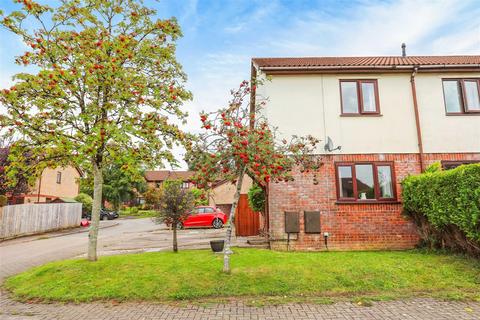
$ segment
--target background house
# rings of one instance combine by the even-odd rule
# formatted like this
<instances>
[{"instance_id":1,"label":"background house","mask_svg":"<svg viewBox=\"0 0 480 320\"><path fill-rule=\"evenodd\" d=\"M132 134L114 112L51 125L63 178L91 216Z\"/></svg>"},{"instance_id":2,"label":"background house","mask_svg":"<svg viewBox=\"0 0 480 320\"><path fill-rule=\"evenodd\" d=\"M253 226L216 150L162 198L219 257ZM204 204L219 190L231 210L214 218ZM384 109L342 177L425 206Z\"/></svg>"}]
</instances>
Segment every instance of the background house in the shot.
<instances>
[{"instance_id":1,"label":"background house","mask_svg":"<svg viewBox=\"0 0 480 320\"><path fill-rule=\"evenodd\" d=\"M236 185L228 181L224 180L225 181L220 181L215 184L210 191L209 196L209 205L220 207L224 213L229 214L233 203L233 199L236 191ZM245 175L242 186L241 194L246 196L249 190L252 185L252 179L246 175Z\"/></svg>"},{"instance_id":2,"label":"background house","mask_svg":"<svg viewBox=\"0 0 480 320\"><path fill-rule=\"evenodd\" d=\"M17 185L13 187L8 186L5 176L0 176L1 191L7 194L9 204L38 203L46 203L61 198L68 199L72 199L78 195L79 191L81 172L78 168L70 166L60 168L46 168L35 182L33 186L29 186L27 180L23 175L19 175ZM9 148L0 148L0 174L5 174L5 168L9 163L8 157L9 153Z\"/></svg>"},{"instance_id":3,"label":"background house","mask_svg":"<svg viewBox=\"0 0 480 320\"><path fill-rule=\"evenodd\" d=\"M235 227L236 236L251 236L258 235L263 226L263 222L260 214L251 209L248 203L248 192L252 185L252 179L245 174L243 181L240 197L236 212ZM228 181L218 181L209 192L209 204L218 207L229 216L231 210L236 189L236 185Z\"/></svg>"},{"instance_id":4,"label":"background house","mask_svg":"<svg viewBox=\"0 0 480 320\"><path fill-rule=\"evenodd\" d=\"M190 182L195 173L194 171L177 171L159 170L157 171L145 171L145 179L147 182L148 187L160 187L162 183L166 180L179 180L183 181L183 188L190 188L194 185Z\"/></svg>"},{"instance_id":5,"label":"background house","mask_svg":"<svg viewBox=\"0 0 480 320\"><path fill-rule=\"evenodd\" d=\"M291 235L291 247L298 249L324 249L324 236L328 235L328 247L336 249L400 249L413 247L418 240L415 225L401 216L401 182L408 174L418 174L430 164L441 161L446 167L480 160L480 56L393 56L389 57L323 57L301 58L260 58L252 60L252 77L264 78L268 75L270 79L256 89L256 101L268 98L268 103L263 112L273 126L277 126L284 136L312 134L325 142L331 137L332 149L319 147L315 155L323 158L324 165L318 172L319 184L314 186L310 174L294 173L295 182L269 184L268 222L272 248L285 248L287 237L286 212L293 212L300 228Z\"/></svg>"},{"instance_id":6,"label":"background house","mask_svg":"<svg viewBox=\"0 0 480 320\"><path fill-rule=\"evenodd\" d=\"M245 176L237 211L236 214L236 234L242 236L251 236L260 234L261 224L260 214L253 212L249 206L247 194L252 184L251 177ZM218 207L229 216L232 205L236 187L227 181L218 181L209 192L209 205ZM194 186L191 180L195 173L194 171L176 171L161 170L157 171L145 171L145 178L149 187L160 187L165 180L182 180L185 188L192 188ZM143 199L139 199L139 203L142 203Z\"/></svg>"},{"instance_id":7,"label":"background house","mask_svg":"<svg viewBox=\"0 0 480 320\"><path fill-rule=\"evenodd\" d=\"M79 193L80 184L78 183L81 176L81 171L75 167L69 166L64 168L46 168L33 186L28 194L23 195L23 203L48 203L61 198L72 199L76 197ZM22 201L20 196L15 203Z\"/></svg>"}]
</instances>

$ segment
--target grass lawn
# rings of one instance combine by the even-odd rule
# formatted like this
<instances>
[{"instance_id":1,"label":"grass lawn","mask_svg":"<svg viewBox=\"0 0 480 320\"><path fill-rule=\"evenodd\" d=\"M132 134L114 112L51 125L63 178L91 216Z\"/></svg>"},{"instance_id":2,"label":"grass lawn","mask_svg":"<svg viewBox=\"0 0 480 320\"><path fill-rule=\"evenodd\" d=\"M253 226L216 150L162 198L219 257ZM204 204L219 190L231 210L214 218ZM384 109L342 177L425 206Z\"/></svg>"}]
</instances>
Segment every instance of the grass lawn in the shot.
<instances>
[{"instance_id":1,"label":"grass lawn","mask_svg":"<svg viewBox=\"0 0 480 320\"><path fill-rule=\"evenodd\" d=\"M153 210L136 210L138 211L130 210L120 210L119 212L119 216L122 217L128 217L141 218L145 218L154 217L156 214L157 213Z\"/></svg>"},{"instance_id":2,"label":"grass lawn","mask_svg":"<svg viewBox=\"0 0 480 320\"><path fill-rule=\"evenodd\" d=\"M44 265L7 279L5 285L17 298L68 301L88 301L101 299L166 301L179 300L212 300L242 296L265 302L275 298L284 301L335 301L339 299L356 300L360 299L375 300L422 296L451 299L470 299L480 301L480 261L455 256L414 251L394 252L278 252L266 250L237 248L232 258L232 275L222 274L222 256L216 255L207 250L183 251L177 254L168 252L125 255L105 257L94 263L83 260L68 260Z\"/></svg>"}]
</instances>

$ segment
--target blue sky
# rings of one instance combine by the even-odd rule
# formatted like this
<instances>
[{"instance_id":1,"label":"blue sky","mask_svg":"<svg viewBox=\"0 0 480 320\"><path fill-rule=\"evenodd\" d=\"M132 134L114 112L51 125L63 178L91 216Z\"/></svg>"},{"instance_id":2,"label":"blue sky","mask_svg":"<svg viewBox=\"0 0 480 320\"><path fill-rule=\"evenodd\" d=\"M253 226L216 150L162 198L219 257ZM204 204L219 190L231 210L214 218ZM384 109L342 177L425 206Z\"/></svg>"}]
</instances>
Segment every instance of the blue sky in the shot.
<instances>
[{"instance_id":1,"label":"blue sky","mask_svg":"<svg viewBox=\"0 0 480 320\"><path fill-rule=\"evenodd\" d=\"M480 0L410 1L363 1L245 0L167 0L162 1L146 0L146 4L157 9L160 17L177 16L185 36L178 42L178 58L189 78L187 86L194 94L194 100L186 105L192 118L189 124L190 129L198 128L198 111L203 110L213 110L227 102L229 89L236 87L242 80L249 78L251 57L274 56L318 56L399 55L401 42L407 43L407 55L472 54L480 54ZM23 52L23 46L18 39L0 29L0 88L11 84L10 77L23 69L13 64L13 56ZM0 8L8 12L13 6L10 0L1 0ZM54 5L57 1L45 0L41 2Z\"/></svg>"}]
</instances>

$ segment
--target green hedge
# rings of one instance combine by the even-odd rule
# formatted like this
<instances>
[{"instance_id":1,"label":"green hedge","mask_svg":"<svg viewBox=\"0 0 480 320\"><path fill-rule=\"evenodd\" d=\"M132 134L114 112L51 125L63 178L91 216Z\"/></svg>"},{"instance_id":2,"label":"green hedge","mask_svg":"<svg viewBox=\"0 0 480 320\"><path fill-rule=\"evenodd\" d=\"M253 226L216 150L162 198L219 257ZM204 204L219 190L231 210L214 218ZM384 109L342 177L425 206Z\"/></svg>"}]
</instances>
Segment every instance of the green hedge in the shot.
<instances>
[{"instance_id":1,"label":"green hedge","mask_svg":"<svg viewBox=\"0 0 480 320\"><path fill-rule=\"evenodd\" d=\"M444 246L455 247L461 247L468 245L480 248L480 164L463 165L451 170L427 170L427 172L417 176L409 176L402 183L404 209L406 214L413 218L425 232L425 224L420 222L425 220L432 229L422 236L431 238L423 240L441 242ZM468 244L450 243L460 236Z\"/></svg>"}]
</instances>

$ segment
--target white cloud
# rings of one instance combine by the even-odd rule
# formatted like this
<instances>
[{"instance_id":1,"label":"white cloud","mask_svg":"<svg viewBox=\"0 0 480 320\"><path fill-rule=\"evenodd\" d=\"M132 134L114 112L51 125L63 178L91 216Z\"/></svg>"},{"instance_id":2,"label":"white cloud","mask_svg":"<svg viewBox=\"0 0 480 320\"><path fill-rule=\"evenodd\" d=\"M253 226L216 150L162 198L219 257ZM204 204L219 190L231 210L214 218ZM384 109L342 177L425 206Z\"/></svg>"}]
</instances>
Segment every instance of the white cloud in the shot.
<instances>
[{"instance_id":1,"label":"white cloud","mask_svg":"<svg viewBox=\"0 0 480 320\"><path fill-rule=\"evenodd\" d=\"M466 1L417 1L403 0L405 1L373 3L368 2L358 7L356 11L341 17L328 16L321 13L312 13L305 17L299 17L295 23L285 31L281 30L283 35L271 38L282 40L270 42L280 54L295 55L373 55L400 54L400 44L406 41L410 54L432 54L433 41L432 37L436 31L444 27L457 17L462 17L461 13L470 3ZM467 37L468 30L459 30L459 34L451 35L449 41L462 36ZM478 17L471 20L473 25L479 26L479 10L475 10ZM465 38L467 48L471 46L471 41Z\"/></svg>"}]
</instances>

